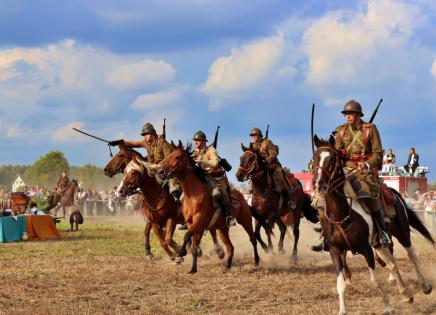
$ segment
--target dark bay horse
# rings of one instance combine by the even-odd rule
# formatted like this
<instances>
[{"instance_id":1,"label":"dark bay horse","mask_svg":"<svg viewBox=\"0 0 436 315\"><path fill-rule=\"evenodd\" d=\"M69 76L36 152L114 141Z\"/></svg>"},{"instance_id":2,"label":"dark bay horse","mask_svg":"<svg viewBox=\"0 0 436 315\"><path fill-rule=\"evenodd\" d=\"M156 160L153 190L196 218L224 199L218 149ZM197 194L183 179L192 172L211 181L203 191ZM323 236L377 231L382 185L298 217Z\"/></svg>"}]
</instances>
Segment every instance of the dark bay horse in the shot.
<instances>
[{"instance_id":1,"label":"dark bay horse","mask_svg":"<svg viewBox=\"0 0 436 315\"><path fill-rule=\"evenodd\" d=\"M291 211L284 205L280 205L280 194L272 188L272 181L266 164L259 155L258 151L247 148L241 143L243 154L240 158L240 165L236 174L238 181L243 181L251 179L253 193L252 204L257 210L259 215L265 219L271 227L276 223L280 230L280 237L278 245L279 252L283 252L283 244L286 232L286 225L291 226L294 237L294 241L292 253L292 257L296 259L298 251L297 246L299 238L299 227L302 212L309 221L314 223L318 222L317 214L317 210L311 207L311 200L309 196L303 192L301 183L297 180L292 184L293 190L291 195L291 199L297 207ZM260 237L260 226L257 222L255 231L256 237L264 250L272 250L271 233L267 232L268 242L267 246Z\"/></svg>"},{"instance_id":2,"label":"dark bay horse","mask_svg":"<svg viewBox=\"0 0 436 315\"><path fill-rule=\"evenodd\" d=\"M371 216L366 213L358 200L348 198L344 193L345 177L339 152L335 148L335 139L331 136L329 141L320 140L316 135L314 140L316 147L312 160L312 168L315 197L320 196L325 197L325 208L320 217L321 224L326 237L330 253L337 275L337 291L339 296L340 314L346 314L344 297L346 285L344 276L345 260L345 255L348 250L363 255L369 268L371 279L376 286L383 299L385 314L391 314L392 310L388 297L382 285L375 267L375 261L373 249L370 244L375 229ZM390 271L394 276L403 299L409 303L413 302L413 297L406 292L406 288L395 261L388 248L374 248L379 257L383 259Z\"/></svg>"},{"instance_id":3,"label":"dark bay horse","mask_svg":"<svg viewBox=\"0 0 436 315\"><path fill-rule=\"evenodd\" d=\"M172 145L174 150L161 163L159 174L162 178L168 178L175 177L179 179L183 189L184 195L182 211L188 226L188 230L185 235L182 248L178 255L178 259L182 260L187 253L186 248L190 240L192 240L192 252L193 258L191 271L189 273L197 273L197 251L202 235L205 230L218 230L221 238L226 248L227 257L226 271L231 268L234 251L234 247L229 236L229 232L224 215L219 209L215 209L210 189L207 185L204 179L206 175L202 169L196 166L195 162L191 157L191 146L184 148L180 141L178 146ZM248 234L254 250L255 265L259 265L259 258L257 250L257 244L252 225L252 212L241 193L233 189L232 194L238 199L239 207L233 207L232 213L235 218Z\"/></svg>"}]
</instances>

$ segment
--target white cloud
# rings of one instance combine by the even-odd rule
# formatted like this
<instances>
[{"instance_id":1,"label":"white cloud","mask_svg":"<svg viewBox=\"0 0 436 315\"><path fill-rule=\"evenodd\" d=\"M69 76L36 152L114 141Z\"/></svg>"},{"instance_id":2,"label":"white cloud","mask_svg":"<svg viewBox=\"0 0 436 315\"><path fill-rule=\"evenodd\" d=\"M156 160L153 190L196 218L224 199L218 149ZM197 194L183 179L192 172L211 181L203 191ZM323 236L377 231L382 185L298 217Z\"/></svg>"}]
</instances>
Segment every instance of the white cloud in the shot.
<instances>
[{"instance_id":1,"label":"white cloud","mask_svg":"<svg viewBox=\"0 0 436 315\"><path fill-rule=\"evenodd\" d=\"M72 129L73 127L78 129L82 129L85 123L81 122L71 122L55 131L52 137L52 141L57 142L81 142L86 140L85 136L80 135L80 134Z\"/></svg>"},{"instance_id":2,"label":"white cloud","mask_svg":"<svg viewBox=\"0 0 436 315\"><path fill-rule=\"evenodd\" d=\"M12 124L14 125L10 125L7 129L6 135L6 139L21 139L26 137L30 135L31 134L31 130L18 124Z\"/></svg>"},{"instance_id":3,"label":"white cloud","mask_svg":"<svg viewBox=\"0 0 436 315\"><path fill-rule=\"evenodd\" d=\"M181 93L177 89L174 88L154 93L144 94L138 96L135 100L130 106L132 108L138 110L147 110L153 108L174 104L181 99Z\"/></svg>"},{"instance_id":4,"label":"white cloud","mask_svg":"<svg viewBox=\"0 0 436 315\"><path fill-rule=\"evenodd\" d=\"M219 97L233 97L256 86L268 77L282 54L283 44L284 39L280 34L272 37L267 38L244 45L240 47L234 47L229 56L220 57L216 59L209 69L209 75L207 80L202 87L202 91L210 96Z\"/></svg>"},{"instance_id":5,"label":"white cloud","mask_svg":"<svg viewBox=\"0 0 436 315\"><path fill-rule=\"evenodd\" d=\"M122 65L112 70L106 77L106 84L117 89L126 89L134 87L143 86L149 84L159 84L171 81L175 77L176 71L171 65L162 60L157 61L149 60L143 60L138 62Z\"/></svg>"},{"instance_id":6,"label":"white cloud","mask_svg":"<svg viewBox=\"0 0 436 315\"><path fill-rule=\"evenodd\" d=\"M308 71L305 80L306 84L316 88L316 92L325 99L332 98L333 95L350 93L350 90L366 87L376 86L389 80L412 82L416 80L416 59L422 59L422 52L411 43L414 30L425 18L418 6L400 1L385 0L379 1L369 1L366 12L337 11L328 13L316 21L303 33L303 48L308 60Z\"/></svg>"},{"instance_id":7,"label":"white cloud","mask_svg":"<svg viewBox=\"0 0 436 315\"><path fill-rule=\"evenodd\" d=\"M436 80L436 60L435 58L432 64L431 71L431 73L432 75L435 80Z\"/></svg>"}]
</instances>

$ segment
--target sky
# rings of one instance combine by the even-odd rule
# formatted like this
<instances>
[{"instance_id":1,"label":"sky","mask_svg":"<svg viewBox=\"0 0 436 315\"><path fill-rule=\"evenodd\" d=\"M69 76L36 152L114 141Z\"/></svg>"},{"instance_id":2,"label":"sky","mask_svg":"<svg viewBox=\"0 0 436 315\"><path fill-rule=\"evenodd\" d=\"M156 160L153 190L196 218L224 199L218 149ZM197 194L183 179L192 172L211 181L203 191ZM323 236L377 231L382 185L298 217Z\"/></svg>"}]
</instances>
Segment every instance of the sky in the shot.
<instances>
[{"instance_id":1,"label":"sky","mask_svg":"<svg viewBox=\"0 0 436 315\"><path fill-rule=\"evenodd\" d=\"M384 149L392 148L400 165L406 165L409 147L415 147L421 163L436 171L436 3L430 0L317 1L275 0L220 1L202 0L161 0L145 1L83 0L61 1L54 0L12 1L0 0L0 164L30 164L50 150L62 150L72 166L92 163L101 167L110 159L106 144L74 132L71 128L75 127L109 140L118 139L137 139L144 122L152 122L160 133L164 117L167 118L167 139L189 141L197 130L203 130L212 141L216 126L221 126L218 150L237 169L242 142L248 146L250 130L255 126L264 130L270 125L269 138L280 146L279 160L295 172L305 169L311 156L310 125L310 107L315 103L315 133L326 138L334 128L345 121L340 112L347 100L354 99L362 104L367 120L381 97L383 102L375 120L381 135ZM430 180L435 181L436 175L430 174Z\"/></svg>"}]
</instances>

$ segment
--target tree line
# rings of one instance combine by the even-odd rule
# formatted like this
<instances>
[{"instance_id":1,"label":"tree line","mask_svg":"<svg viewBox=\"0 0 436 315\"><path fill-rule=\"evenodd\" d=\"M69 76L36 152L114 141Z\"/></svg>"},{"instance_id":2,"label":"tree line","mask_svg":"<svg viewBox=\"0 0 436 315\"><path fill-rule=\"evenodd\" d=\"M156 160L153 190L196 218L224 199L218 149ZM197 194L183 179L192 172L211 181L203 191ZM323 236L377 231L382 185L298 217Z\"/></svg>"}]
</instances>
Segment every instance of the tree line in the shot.
<instances>
[{"instance_id":1,"label":"tree line","mask_svg":"<svg viewBox=\"0 0 436 315\"><path fill-rule=\"evenodd\" d=\"M99 190L110 189L118 184L120 180L120 176L116 176L112 178L105 176L102 168L90 164L86 164L82 166L71 166L61 151L55 150L49 152L41 157L31 165L0 165L0 188L10 191L13 182L18 174L22 177L27 187L32 187L38 185L47 188L54 188L60 175L64 171L68 171L70 179L76 178L79 181L84 189L97 189Z\"/></svg>"}]
</instances>

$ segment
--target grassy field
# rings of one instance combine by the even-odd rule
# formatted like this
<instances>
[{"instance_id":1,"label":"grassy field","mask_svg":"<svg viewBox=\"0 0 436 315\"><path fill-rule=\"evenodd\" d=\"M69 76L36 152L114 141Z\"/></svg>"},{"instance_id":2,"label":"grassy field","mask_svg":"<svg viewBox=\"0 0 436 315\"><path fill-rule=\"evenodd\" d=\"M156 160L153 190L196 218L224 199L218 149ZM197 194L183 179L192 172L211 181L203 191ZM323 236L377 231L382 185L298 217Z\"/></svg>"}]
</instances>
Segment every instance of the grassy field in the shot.
<instances>
[{"instance_id":1,"label":"grassy field","mask_svg":"<svg viewBox=\"0 0 436 315\"><path fill-rule=\"evenodd\" d=\"M0 314L181 314L185 313L242 314L336 314L338 309L336 289L336 280L328 254L311 253L307 248L315 236L307 223L303 223L298 262L292 262L289 255L267 255L261 251L261 267L255 268L247 236L238 228L232 229L231 236L235 246L235 257L232 272L223 273L223 262L209 252L211 248L210 237L206 236L202 245L205 255L199 261L199 272L196 276L186 275L190 268L190 258L181 265L176 265L166 257L153 236L152 247L155 258L150 261L145 259L143 247L143 218L108 218L103 220L87 219L79 232L65 232L67 225L57 225L63 236L62 240L11 243L0 245ZM381 314L382 302L369 280L369 274L361 256L349 257L349 264L353 273L352 283L347 288L346 298L349 314ZM397 314L436 314L436 293L423 296L404 251L397 245L396 256L408 288L415 298L415 304L409 305L402 303L395 286L384 281ZM415 238L419 258L426 275L436 289L436 250L419 238ZM387 270L381 270L383 281L388 278ZM175 239L181 241L182 234L178 232ZM289 254L290 241L287 237L286 246Z\"/></svg>"}]
</instances>

